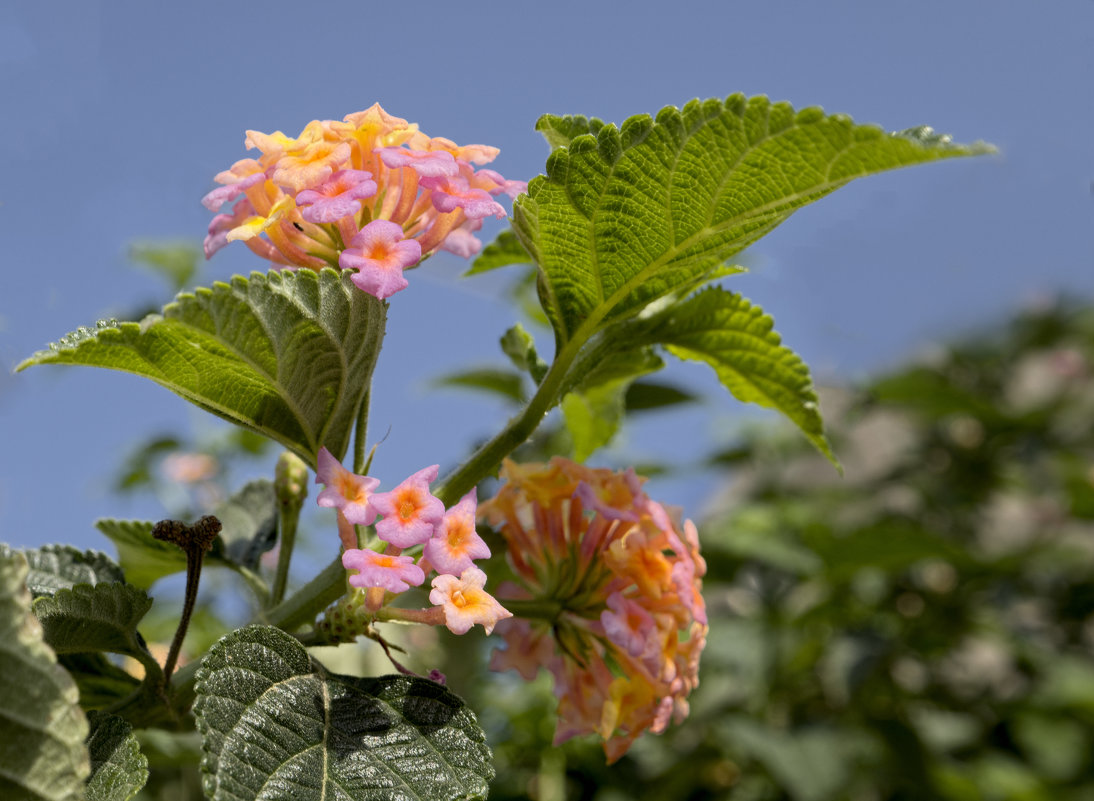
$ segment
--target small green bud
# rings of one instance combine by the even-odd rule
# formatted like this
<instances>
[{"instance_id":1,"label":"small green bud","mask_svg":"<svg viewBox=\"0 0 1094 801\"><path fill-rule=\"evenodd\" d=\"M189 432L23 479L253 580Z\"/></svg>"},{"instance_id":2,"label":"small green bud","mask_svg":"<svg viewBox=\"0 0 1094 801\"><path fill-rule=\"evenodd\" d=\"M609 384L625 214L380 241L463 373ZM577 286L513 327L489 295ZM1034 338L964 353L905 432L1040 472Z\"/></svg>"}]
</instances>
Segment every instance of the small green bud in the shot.
<instances>
[{"instance_id":1,"label":"small green bud","mask_svg":"<svg viewBox=\"0 0 1094 801\"><path fill-rule=\"evenodd\" d=\"M307 496L308 472L308 466L301 458L289 451L285 451L280 455L275 468L275 479L274 484L277 500L281 506L297 509L301 508Z\"/></svg>"}]
</instances>

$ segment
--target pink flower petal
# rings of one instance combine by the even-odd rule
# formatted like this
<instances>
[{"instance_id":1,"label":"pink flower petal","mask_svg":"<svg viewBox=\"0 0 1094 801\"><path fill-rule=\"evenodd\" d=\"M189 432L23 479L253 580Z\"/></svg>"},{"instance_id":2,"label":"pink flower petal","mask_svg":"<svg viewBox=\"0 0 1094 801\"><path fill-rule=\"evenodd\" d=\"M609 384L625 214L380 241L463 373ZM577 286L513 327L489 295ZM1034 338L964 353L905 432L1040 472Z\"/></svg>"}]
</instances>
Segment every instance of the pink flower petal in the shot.
<instances>
[{"instance_id":1,"label":"pink flower petal","mask_svg":"<svg viewBox=\"0 0 1094 801\"><path fill-rule=\"evenodd\" d=\"M375 220L362 228L339 257L339 265L344 269L354 269L358 271L351 279L357 287L378 298L383 299L406 287L408 283L401 273L404 269L417 263L421 258L421 246L416 240L403 238L402 227L388 220Z\"/></svg>"},{"instance_id":2,"label":"pink flower petal","mask_svg":"<svg viewBox=\"0 0 1094 801\"><path fill-rule=\"evenodd\" d=\"M411 557L399 555L393 556L378 553L368 549L351 549L344 552L342 558L343 566L348 570L358 570L357 574L349 576L348 580L351 585L360 588L379 587L394 593L404 592L411 586L419 586L425 581L424 572L416 565Z\"/></svg>"}]
</instances>

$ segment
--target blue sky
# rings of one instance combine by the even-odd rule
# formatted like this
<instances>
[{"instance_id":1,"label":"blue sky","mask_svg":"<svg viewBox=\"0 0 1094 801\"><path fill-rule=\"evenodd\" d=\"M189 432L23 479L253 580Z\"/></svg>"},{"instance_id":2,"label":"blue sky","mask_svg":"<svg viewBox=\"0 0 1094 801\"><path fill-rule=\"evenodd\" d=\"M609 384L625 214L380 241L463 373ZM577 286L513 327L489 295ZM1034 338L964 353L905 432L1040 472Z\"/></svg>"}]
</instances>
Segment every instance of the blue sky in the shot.
<instances>
[{"instance_id":1,"label":"blue sky","mask_svg":"<svg viewBox=\"0 0 1094 801\"><path fill-rule=\"evenodd\" d=\"M1000 156L942 163L865 179L800 212L752 250L751 273L729 282L773 315L784 340L811 364L819 377L857 378L905 359L931 340L970 330L1049 294L1094 294L1094 103L1094 1L1062 0L1052 3L922 0L917 3L842 2L504 3L431 4L318 3L173 3L83 1L16 5L0 21L0 103L6 119L0 190L0 233L6 246L0 332L0 540L26 546L59 541L110 549L91 524L100 516L156 518L156 501L112 498L107 479L130 449L153 433L206 426L202 415L155 384L113 372L42 367L12 376L13 365L71 329L167 297L161 281L128 265L125 251L133 241L201 240L210 216L199 203L216 173L244 155L244 130L298 132L311 118L341 118L376 102L433 135L502 148L494 167L509 178L529 178L542 170L547 148L532 126L541 112L589 114L613 121L673 104L740 91L837 111L893 130L927 123L961 141L983 139L999 145ZM372 432L392 429L373 470L389 486L425 464L452 465L473 441L494 431L505 411L470 395L430 389L429 378L460 366L501 362L496 338L520 316L497 298L505 276L459 280L466 264L442 255L414 274L411 289L396 297L374 391ZM629 428L613 457L691 459L710 441L727 439L743 413L701 367L680 365L669 376L712 395L706 404ZM266 266L237 244L219 253L200 276L205 283ZM715 480L691 478L654 484L652 494L695 511Z\"/></svg>"}]
</instances>

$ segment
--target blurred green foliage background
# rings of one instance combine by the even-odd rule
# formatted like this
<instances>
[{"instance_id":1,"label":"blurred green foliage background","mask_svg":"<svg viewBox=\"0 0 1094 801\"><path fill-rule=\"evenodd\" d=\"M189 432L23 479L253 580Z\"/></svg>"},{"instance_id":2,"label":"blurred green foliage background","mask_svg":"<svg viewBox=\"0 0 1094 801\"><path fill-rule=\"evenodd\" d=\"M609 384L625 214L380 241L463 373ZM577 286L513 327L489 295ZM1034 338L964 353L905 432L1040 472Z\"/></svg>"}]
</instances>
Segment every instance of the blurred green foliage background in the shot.
<instances>
[{"instance_id":1,"label":"blurred green foliage background","mask_svg":"<svg viewBox=\"0 0 1094 801\"><path fill-rule=\"evenodd\" d=\"M545 683L538 694L490 686L470 700L489 726L499 774L490 798L695 800L900 801L917 799L1067 801L1094 799L1094 310L1051 307L1026 314L1004 329L933 353L926 359L855 390L828 390L822 401L845 472L842 478L799 437L779 426L754 429L740 446L716 459L735 468L728 488L700 529L709 570L704 589L711 613L711 633L689 719L660 737L644 737L620 763L606 769L596 743L570 743L551 749L553 700Z\"/></svg>"},{"instance_id":2,"label":"blurred green foliage background","mask_svg":"<svg viewBox=\"0 0 1094 801\"><path fill-rule=\"evenodd\" d=\"M690 717L663 735L643 737L620 763L607 767L598 742L583 740L552 747L555 700L546 674L529 686L514 674L485 674L491 641L476 633L458 638L426 629L408 632L412 663L441 667L479 716L493 746L498 774L490 798L583 801L732 799L736 801L919 801L1089 801L1094 793L1094 309L1047 305L977 338L947 347L861 387L825 390L821 400L845 474L841 476L795 432L777 424L753 426L733 448L712 456L704 469L727 471L727 485L699 528L709 571L704 585L712 626ZM140 798L174 801L201 797L192 757L200 746L193 735L143 734L154 777ZM205 452L221 465L262 448L251 442L153 442L124 465L118 486L165 494L160 460L175 449ZM391 672L377 649L364 646L319 655L343 672ZM198 653L228 629L208 594L192 641ZM636 385L632 411L687 399ZM565 431L548 426L521 456L565 447ZM202 591L216 594L229 587L212 582ZM228 478L215 470L205 488Z\"/></svg>"}]
</instances>

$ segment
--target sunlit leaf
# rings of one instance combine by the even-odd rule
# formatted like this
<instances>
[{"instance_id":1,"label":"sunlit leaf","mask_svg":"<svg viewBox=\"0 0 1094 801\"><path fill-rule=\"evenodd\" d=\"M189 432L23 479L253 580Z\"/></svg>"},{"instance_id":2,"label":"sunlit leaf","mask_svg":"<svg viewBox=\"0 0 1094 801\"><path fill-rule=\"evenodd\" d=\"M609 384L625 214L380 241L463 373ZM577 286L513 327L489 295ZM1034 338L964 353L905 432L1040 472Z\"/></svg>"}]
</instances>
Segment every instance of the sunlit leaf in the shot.
<instances>
[{"instance_id":1,"label":"sunlit leaf","mask_svg":"<svg viewBox=\"0 0 1094 801\"><path fill-rule=\"evenodd\" d=\"M91 731L87 743L91 761L91 775L87 784L87 801L128 801L144 786L148 778L148 762L141 751L130 724L116 716L93 713L89 716Z\"/></svg>"},{"instance_id":2,"label":"sunlit leaf","mask_svg":"<svg viewBox=\"0 0 1094 801\"><path fill-rule=\"evenodd\" d=\"M338 458L344 457L369 384L384 332L387 305L355 287L346 275L326 268L319 273L308 270L256 273L178 296L173 303L139 323L101 322L95 329L81 329L19 364L17 371L36 364L81 364L125 371L150 378L203 409L276 440L315 466L319 448L324 445Z\"/></svg>"},{"instance_id":3,"label":"sunlit leaf","mask_svg":"<svg viewBox=\"0 0 1094 801\"><path fill-rule=\"evenodd\" d=\"M826 440L817 397L808 368L799 356L781 343L781 337L774 331L772 319L740 295L716 287L702 291L671 307L659 316L648 334L648 341L660 344L679 358L706 362L713 368L720 381L737 399L780 411L796 424L815 446L834 462L834 457Z\"/></svg>"},{"instance_id":4,"label":"sunlit leaf","mask_svg":"<svg viewBox=\"0 0 1094 801\"><path fill-rule=\"evenodd\" d=\"M80 708L77 687L66 671L58 665L54 653L44 642L41 627L31 610L31 594L24 585L28 572L27 561L22 553L0 553L0 798L51 801L76 801L83 798L84 784L91 768L85 742L89 724Z\"/></svg>"},{"instance_id":5,"label":"sunlit leaf","mask_svg":"<svg viewBox=\"0 0 1094 801\"><path fill-rule=\"evenodd\" d=\"M27 586L35 597L54 594L57 590L70 588L81 583L91 584L121 582L124 578L121 568L107 555L97 551L83 551L67 545L47 545L40 548L22 551L28 562ZM8 555L7 546L0 546L0 555Z\"/></svg>"},{"instance_id":6,"label":"sunlit leaf","mask_svg":"<svg viewBox=\"0 0 1094 801\"><path fill-rule=\"evenodd\" d=\"M435 801L485 798L493 771L482 731L461 700L434 681L402 675L373 678L355 678L331 674L314 663L296 639L272 627L249 626L224 637L207 655L198 674L195 714L203 736L205 791L212 801L249 801L260 798L327 799Z\"/></svg>"},{"instance_id":7,"label":"sunlit leaf","mask_svg":"<svg viewBox=\"0 0 1094 801\"><path fill-rule=\"evenodd\" d=\"M789 104L734 95L724 100L691 101L681 109L666 107L653 119L647 115L631 117L619 127L608 125L583 133L579 118L544 118L539 125L555 148L547 161L547 175L532 179L528 193L514 203L514 230L541 270L540 295L559 342L589 338L607 323L634 315L656 298L693 287L738 252L774 228L797 209L833 191L854 178L926 161L991 152L988 145L958 146L924 128L889 134L873 126L856 125L844 115L827 115L816 107L796 112Z\"/></svg>"}]
</instances>

